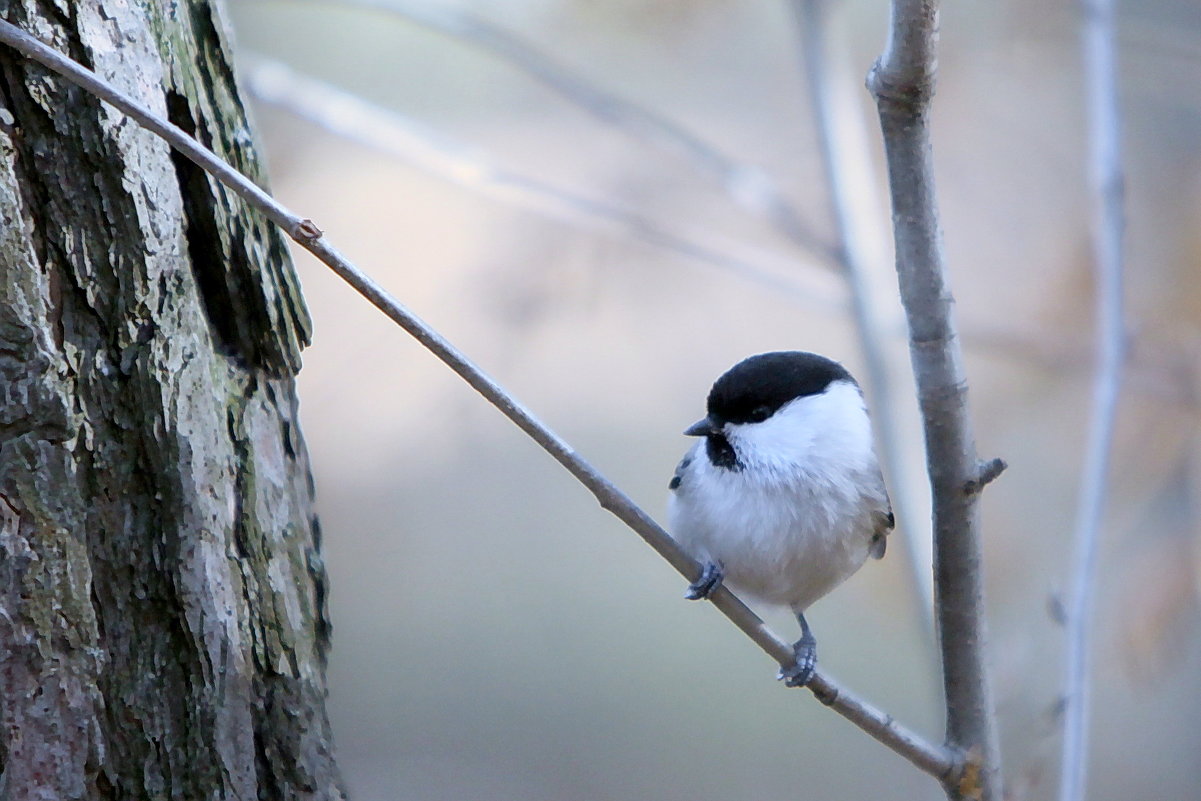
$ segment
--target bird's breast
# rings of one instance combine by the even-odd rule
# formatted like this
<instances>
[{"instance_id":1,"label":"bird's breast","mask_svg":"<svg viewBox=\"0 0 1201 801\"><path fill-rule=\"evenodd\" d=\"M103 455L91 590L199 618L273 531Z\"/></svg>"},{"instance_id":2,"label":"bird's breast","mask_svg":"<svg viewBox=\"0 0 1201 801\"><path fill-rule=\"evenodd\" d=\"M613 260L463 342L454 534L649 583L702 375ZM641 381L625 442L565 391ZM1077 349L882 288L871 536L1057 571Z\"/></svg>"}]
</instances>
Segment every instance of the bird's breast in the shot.
<instances>
[{"instance_id":1,"label":"bird's breast","mask_svg":"<svg viewBox=\"0 0 1201 801\"><path fill-rule=\"evenodd\" d=\"M867 558L873 529L867 507L852 477L841 480L799 474L792 480L759 481L744 472L719 471L703 465L686 476L669 507L669 522L674 535L697 560L720 562L731 586L763 600L803 609L853 574Z\"/></svg>"}]
</instances>

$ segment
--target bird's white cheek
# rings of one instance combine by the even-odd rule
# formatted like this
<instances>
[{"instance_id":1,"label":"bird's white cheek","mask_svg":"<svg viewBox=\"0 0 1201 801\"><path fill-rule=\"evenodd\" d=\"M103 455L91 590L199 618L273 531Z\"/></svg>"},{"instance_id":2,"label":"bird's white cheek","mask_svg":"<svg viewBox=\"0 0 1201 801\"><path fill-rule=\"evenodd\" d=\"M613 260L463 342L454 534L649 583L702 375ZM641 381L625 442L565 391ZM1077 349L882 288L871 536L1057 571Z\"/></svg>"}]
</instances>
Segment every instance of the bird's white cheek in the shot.
<instances>
[{"instance_id":1,"label":"bird's white cheek","mask_svg":"<svg viewBox=\"0 0 1201 801\"><path fill-rule=\"evenodd\" d=\"M870 422L857 387L845 382L838 382L819 395L802 397L784 406L765 422L754 424L734 424L727 427L730 441L749 472L759 468L766 481L775 475L787 475L796 471L824 474L832 478L837 474L862 470L874 460Z\"/></svg>"}]
</instances>

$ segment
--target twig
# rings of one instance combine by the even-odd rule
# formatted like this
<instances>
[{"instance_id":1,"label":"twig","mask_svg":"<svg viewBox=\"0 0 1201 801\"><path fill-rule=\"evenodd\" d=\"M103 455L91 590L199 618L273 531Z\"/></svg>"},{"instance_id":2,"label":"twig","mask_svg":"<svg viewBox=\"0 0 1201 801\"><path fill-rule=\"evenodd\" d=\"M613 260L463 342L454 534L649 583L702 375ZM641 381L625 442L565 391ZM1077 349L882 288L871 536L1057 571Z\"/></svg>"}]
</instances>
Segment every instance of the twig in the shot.
<instances>
[{"instance_id":1,"label":"twig","mask_svg":"<svg viewBox=\"0 0 1201 801\"><path fill-rule=\"evenodd\" d=\"M688 580L696 579L701 569L659 525L545 425L435 331L409 311L326 242L314 222L295 215L179 129L86 70L9 23L0 20L0 40L109 103L155 133L257 208L453 370L551 455L597 498L600 505L625 523ZM849 692L824 673L817 674L809 685L815 696L919 768L945 782L958 776L963 766L957 753L926 741ZM761 619L723 586L711 596L712 604L780 665L789 666L794 659L793 647L772 633Z\"/></svg>"},{"instance_id":2,"label":"twig","mask_svg":"<svg viewBox=\"0 0 1201 801\"><path fill-rule=\"evenodd\" d=\"M866 370L866 384L885 471L892 483L891 494L912 585L915 605L930 644L934 642L933 589L928 553L923 552L919 538L928 528L912 514L915 505L908 498L905 466L897 426L897 411L884 350L885 331L871 308L867 257L859 237L853 232L866 228L866 222L856 223L856 212L851 196L847 166L851 158L862 158L862 154L847 154L846 137L839 136L826 42L829 35L826 0L793 0L792 5L798 25L805 76L836 237L836 258L849 289L852 313Z\"/></svg>"},{"instance_id":3,"label":"twig","mask_svg":"<svg viewBox=\"0 0 1201 801\"><path fill-rule=\"evenodd\" d=\"M739 276L776 292L783 292L811 306L841 306L842 301L828 276L814 275L812 270L798 278L792 259L730 241L716 247L702 240L714 240L713 234L672 230L630 209L522 175L492 163L484 153L435 132L397 112L382 107L328 83L307 76L278 61L255 56L245 64L244 73L249 90L255 97L350 140L381 150L440 177L488 195L512 201L549 217L617 231Z\"/></svg>"},{"instance_id":4,"label":"twig","mask_svg":"<svg viewBox=\"0 0 1201 801\"><path fill-rule=\"evenodd\" d=\"M679 154L718 182L723 191L736 205L760 215L799 247L829 263L835 257L832 247L809 226L800 213L762 168L737 160L673 120L599 86L516 35L479 16L457 9L407 0L320 0L393 14L440 33L463 41L508 63L600 121L636 139Z\"/></svg>"},{"instance_id":5,"label":"twig","mask_svg":"<svg viewBox=\"0 0 1201 801\"><path fill-rule=\"evenodd\" d=\"M975 475L968 479L963 488L963 492L967 495L972 495L980 493L990 483L1000 476L1008 466L1004 459L994 458L978 463Z\"/></svg>"},{"instance_id":6,"label":"twig","mask_svg":"<svg viewBox=\"0 0 1201 801\"><path fill-rule=\"evenodd\" d=\"M889 33L884 52L868 75L868 85L876 100L885 144L892 206L898 279L910 331L910 352L924 425L933 501L936 600L947 714L947 743L969 756L969 769L960 780L943 784L949 797L1001 801L1000 758L994 709L986 667L980 528L976 494L962 491L977 474L978 458L967 405L967 384L951 309L953 303L942 250L929 135L929 106L933 94L936 63L938 0L892 0Z\"/></svg>"},{"instance_id":7,"label":"twig","mask_svg":"<svg viewBox=\"0 0 1201 801\"><path fill-rule=\"evenodd\" d=\"M1096 590L1096 560L1106 496L1110 457L1126 343L1123 316L1124 183L1120 147L1120 124L1116 81L1114 10L1113 0L1084 0L1082 28L1089 143L1089 175L1092 191L1091 223L1096 281L1095 373L1093 382L1091 419L1079 493L1075 528L1072 590L1067 603L1067 654L1063 706L1064 734L1059 793L1060 801L1084 801L1087 778L1091 669L1091 632Z\"/></svg>"}]
</instances>

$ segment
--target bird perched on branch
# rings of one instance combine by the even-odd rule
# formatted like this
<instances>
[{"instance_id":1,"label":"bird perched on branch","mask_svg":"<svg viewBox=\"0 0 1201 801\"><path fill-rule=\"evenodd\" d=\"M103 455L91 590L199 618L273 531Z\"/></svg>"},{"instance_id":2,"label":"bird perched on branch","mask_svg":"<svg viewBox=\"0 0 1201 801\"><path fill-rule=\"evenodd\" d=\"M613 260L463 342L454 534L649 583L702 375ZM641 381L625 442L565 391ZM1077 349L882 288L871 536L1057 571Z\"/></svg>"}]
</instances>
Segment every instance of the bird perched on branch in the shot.
<instances>
[{"instance_id":1,"label":"bird perched on branch","mask_svg":"<svg viewBox=\"0 0 1201 801\"><path fill-rule=\"evenodd\" d=\"M861 390L847 370L833 360L808 352L772 352L749 357L726 372L714 384L707 398L707 415L683 433L700 438L679 464L670 483L668 517L671 534L703 567L700 577L688 587L688 599L705 599L725 580L733 589L767 602L791 607L803 632L795 647L795 664L781 668L780 677L789 686L804 686L816 667L816 642L804 615L810 605L847 579L870 557L882 558L894 518L873 445L870 422Z\"/></svg>"}]
</instances>

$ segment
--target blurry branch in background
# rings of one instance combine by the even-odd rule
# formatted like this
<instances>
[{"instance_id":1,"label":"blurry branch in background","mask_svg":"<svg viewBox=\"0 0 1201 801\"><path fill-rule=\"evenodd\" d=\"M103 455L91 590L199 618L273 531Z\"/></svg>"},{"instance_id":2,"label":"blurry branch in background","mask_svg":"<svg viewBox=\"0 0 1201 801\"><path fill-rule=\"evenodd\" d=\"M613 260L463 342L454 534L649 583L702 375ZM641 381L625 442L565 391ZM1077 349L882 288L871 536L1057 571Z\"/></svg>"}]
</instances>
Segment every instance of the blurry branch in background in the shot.
<instances>
[{"instance_id":1,"label":"blurry branch in background","mask_svg":"<svg viewBox=\"0 0 1201 801\"><path fill-rule=\"evenodd\" d=\"M240 65L250 91L261 101L275 106L348 140L380 150L439 177L553 219L632 237L712 266L773 291L781 291L807 307L838 314L846 305L846 296L827 273L815 270L798 271L794 257L733 240L721 241L711 232L671 229L626 207L534 179L493 164L482 151L455 141L394 110L387 109L340 88L301 73L280 62L257 56ZM974 325L969 320L963 326L962 339L975 348L1059 371L1079 371L1087 343L1074 340L1070 334L1060 331L1038 334ZM1132 354L1130 367L1144 371L1148 380L1136 382L1131 388L1200 411L1201 400L1176 363L1187 357L1148 344L1143 352ZM822 252L812 254L843 272L839 248L823 247ZM431 11L424 18L464 19L460 12ZM889 337L905 338L905 328L888 323L882 330ZM903 504L898 504L899 518L905 520ZM882 450L887 438L881 430ZM337 4L339 0L317 0Z\"/></svg>"},{"instance_id":2,"label":"blurry branch in background","mask_svg":"<svg viewBox=\"0 0 1201 801\"><path fill-rule=\"evenodd\" d=\"M935 636L933 613L933 587L928 556L918 539L928 533L928 526L914 515L915 504L909 495L902 445L898 432L899 411L894 398L884 347L887 332L872 308L866 242L872 235L871 228L879 225L878 215L862 201L856 205L851 166L853 160L868 161L868 153L848 151L863 138L845 131L860 120L845 120L854 112L836 105L840 94L833 73L838 69L825 44L831 40L827 0L791 0L798 27L804 71L835 234L835 254L850 295L852 313L866 369L870 405L883 459L911 578L911 588L918 614L932 643Z\"/></svg>"},{"instance_id":3,"label":"blurry branch in background","mask_svg":"<svg viewBox=\"0 0 1201 801\"><path fill-rule=\"evenodd\" d=\"M785 257L740 243L726 242L716 246L705 243L717 238L711 233L673 231L629 208L594 198L513 172L491 162L483 152L455 141L402 114L386 109L330 84L302 74L281 62L255 56L242 65L248 89L258 100L280 108L347 139L383 151L432 174L492 197L497 197L552 218L619 232L734 274L774 291L781 291L805 303L836 308L843 302L828 280L811 270L797 276L791 256Z\"/></svg>"},{"instance_id":4,"label":"blurry branch in background","mask_svg":"<svg viewBox=\"0 0 1201 801\"><path fill-rule=\"evenodd\" d=\"M681 155L702 172L714 178L730 199L738 206L766 219L795 245L829 263L835 259L834 250L808 224L767 173L759 167L736 160L675 121L602 88L506 29L465 11L411 0L318 0L344 6L359 6L395 15L461 41L506 62L602 122L638 140Z\"/></svg>"},{"instance_id":5,"label":"blurry branch in background","mask_svg":"<svg viewBox=\"0 0 1201 801\"><path fill-rule=\"evenodd\" d=\"M357 269L323 239L321 230L310 220L299 217L179 129L84 68L6 21L0 21L0 40L119 109L207 171L265 215L412 336L533 439L596 497L601 506L624 522L689 581L699 576L701 569L650 516L446 340L388 294L375 281ZM949 748L929 742L897 723L892 717L861 700L819 671L808 686L817 698L919 768L944 782L956 780L964 768L961 756ZM724 586L711 596L711 603L782 667L790 666L796 658L792 646L772 633L760 619Z\"/></svg>"},{"instance_id":6,"label":"blurry branch in background","mask_svg":"<svg viewBox=\"0 0 1201 801\"><path fill-rule=\"evenodd\" d=\"M1116 79L1114 0L1087 0L1081 5L1091 210L1091 229L1096 299L1094 378L1090 422L1076 516L1071 592L1066 605L1067 653L1063 703L1064 734L1059 793L1059 801L1084 801L1087 781L1092 629L1097 580L1096 561L1107 492L1109 464L1126 344L1123 311L1124 178L1121 161L1120 126Z\"/></svg>"},{"instance_id":7,"label":"blurry branch in background","mask_svg":"<svg viewBox=\"0 0 1201 801\"><path fill-rule=\"evenodd\" d=\"M883 352L885 332L870 310L861 253L852 234L854 227L842 166L848 157L839 150L823 56L819 48L822 14L806 0L794 1L806 41L803 52L837 232L833 247L819 240L795 207L761 168L738 161L670 119L595 85L511 32L466 11L404 0L327 0L339 5L358 6L394 15L456 39L505 61L601 121L635 138L683 155L696 169L717 179L722 188L738 205L765 217L798 248L818 255L838 268L848 287L882 452L893 488L920 617L933 635L932 590L927 557L915 535L926 528L911 516L914 505L904 492L902 450L896 431L896 414ZM485 165L480 155L450 143L400 115L299 74L284 65L259 59L249 71L251 90L263 101L278 105L342 135L428 165L452 159L459 165L433 171L484 191L513 190L544 206L548 199L569 210L617 223L635 235L708 262L737 267L737 272L761 284L792 290L783 280L741 261L715 260L717 253L654 226L635 214ZM411 146L415 133L435 148L435 159L415 159Z\"/></svg>"},{"instance_id":8,"label":"blurry branch in background","mask_svg":"<svg viewBox=\"0 0 1201 801\"><path fill-rule=\"evenodd\" d=\"M280 62L255 55L239 66L248 89L257 99L310 122L349 141L377 149L436 176L552 219L634 238L696 260L773 291L780 291L807 307L835 314L847 307L847 297L836 277L825 271L796 269L795 257L729 239L720 243L712 232L669 229L631 209L531 178L491 163L486 154L429 129L420 122L301 73ZM963 324L962 339L975 349L1065 373L1079 372L1089 342L1063 330L1040 333L975 324L969 320ZM1201 401L1192 378L1193 355L1150 343L1137 343L1128 367L1139 372L1139 379L1129 389L1201 412ZM905 338L905 329L890 322L880 329L886 337Z\"/></svg>"},{"instance_id":9,"label":"blurry branch in background","mask_svg":"<svg viewBox=\"0 0 1201 801\"><path fill-rule=\"evenodd\" d=\"M967 756L967 770L956 780L943 783L949 798L1002 801L1002 786L996 718L987 672L981 534L977 504L981 488L1004 467L1000 460L983 463L978 459L968 406L967 381L952 313L953 305L941 240L930 137L929 114L937 65L938 0L891 0L888 38L883 52L868 74L868 85L878 106L887 162L899 287L909 326L910 353L924 427L933 505L936 608L947 713L946 744Z\"/></svg>"}]
</instances>

